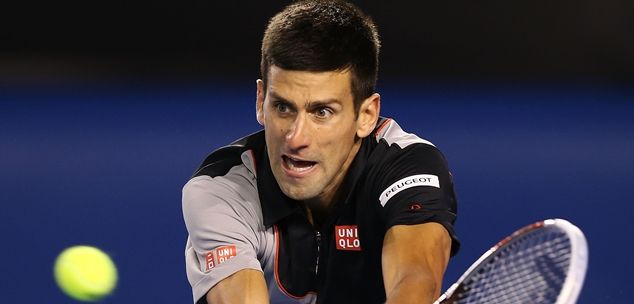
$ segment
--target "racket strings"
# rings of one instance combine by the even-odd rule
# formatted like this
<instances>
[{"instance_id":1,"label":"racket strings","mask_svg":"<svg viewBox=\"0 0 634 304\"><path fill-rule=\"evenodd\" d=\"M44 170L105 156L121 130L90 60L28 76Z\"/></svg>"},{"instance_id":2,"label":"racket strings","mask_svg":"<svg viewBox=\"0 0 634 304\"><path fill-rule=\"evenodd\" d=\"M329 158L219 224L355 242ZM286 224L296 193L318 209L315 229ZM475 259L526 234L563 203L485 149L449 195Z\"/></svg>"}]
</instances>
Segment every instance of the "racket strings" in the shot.
<instances>
[{"instance_id":1,"label":"racket strings","mask_svg":"<svg viewBox=\"0 0 634 304\"><path fill-rule=\"evenodd\" d=\"M468 303L472 304L485 303L554 303L565 280L571 253L570 241L566 234L556 229L544 228L535 230L511 240L496 251L464 280L451 298L457 303Z\"/></svg>"}]
</instances>

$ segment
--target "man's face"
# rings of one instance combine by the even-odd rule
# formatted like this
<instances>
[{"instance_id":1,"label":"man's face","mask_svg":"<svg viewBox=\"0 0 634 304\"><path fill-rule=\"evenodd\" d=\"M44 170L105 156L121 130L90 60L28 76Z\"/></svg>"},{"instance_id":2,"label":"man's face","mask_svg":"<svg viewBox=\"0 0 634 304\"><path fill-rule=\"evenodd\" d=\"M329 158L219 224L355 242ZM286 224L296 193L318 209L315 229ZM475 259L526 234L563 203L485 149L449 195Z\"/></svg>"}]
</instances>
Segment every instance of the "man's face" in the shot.
<instances>
[{"instance_id":1,"label":"man's face","mask_svg":"<svg viewBox=\"0 0 634 304\"><path fill-rule=\"evenodd\" d=\"M297 200L317 199L323 203L329 204L345 175L360 146L359 137L366 137L372 129L368 127L367 115L356 117L350 83L350 71L314 72L284 70L272 65L269 70L266 94L264 94L262 81L258 81L258 92L257 109L258 121L264 125L267 149L272 171L282 191L288 196Z\"/></svg>"}]
</instances>

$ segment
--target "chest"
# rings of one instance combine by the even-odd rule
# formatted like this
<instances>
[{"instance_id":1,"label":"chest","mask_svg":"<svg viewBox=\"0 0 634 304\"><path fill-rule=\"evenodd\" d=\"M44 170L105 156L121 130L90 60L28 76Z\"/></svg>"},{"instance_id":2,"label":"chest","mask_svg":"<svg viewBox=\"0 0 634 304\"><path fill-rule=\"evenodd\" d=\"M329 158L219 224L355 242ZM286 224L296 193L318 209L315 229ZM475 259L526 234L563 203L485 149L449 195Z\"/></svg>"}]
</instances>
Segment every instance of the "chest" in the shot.
<instances>
[{"instance_id":1,"label":"chest","mask_svg":"<svg viewBox=\"0 0 634 304\"><path fill-rule=\"evenodd\" d=\"M369 208L365 208L362 200L355 199L336 208L320 229L315 229L308 221L303 213L298 211L278 222L273 228L275 236L274 282L282 293L299 300L307 297L316 296L316 303L378 303L385 300L381 264L381 250L385 227Z\"/></svg>"}]
</instances>

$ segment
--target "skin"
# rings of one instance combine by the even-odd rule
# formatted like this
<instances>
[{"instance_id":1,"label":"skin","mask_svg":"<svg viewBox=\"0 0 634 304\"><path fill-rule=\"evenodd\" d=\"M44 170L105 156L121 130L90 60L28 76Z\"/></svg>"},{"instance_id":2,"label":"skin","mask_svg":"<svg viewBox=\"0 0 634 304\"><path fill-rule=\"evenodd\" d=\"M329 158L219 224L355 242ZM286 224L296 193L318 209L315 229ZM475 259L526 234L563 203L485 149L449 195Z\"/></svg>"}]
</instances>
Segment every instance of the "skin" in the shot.
<instances>
[{"instance_id":1,"label":"skin","mask_svg":"<svg viewBox=\"0 0 634 304\"><path fill-rule=\"evenodd\" d=\"M444 227L437 223L432 222L415 225L397 225L389 229L386 233L382 250L382 268L387 299L387 304L404 303L431 303L440 296L442 280L450 256L451 240L448 233ZM421 234L425 236L424 240L421 239Z\"/></svg>"},{"instance_id":2,"label":"skin","mask_svg":"<svg viewBox=\"0 0 634 304\"><path fill-rule=\"evenodd\" d=\"M353 97L350 87L350 74L348 70L343 71L323 72L288 71L272 66L269 72L269 82L266 91L261 80L257 82L258 93L257 110L258 121L265 127L267 149L272 171L282 191L289 197L306 202L310 210L329 209L349 167L361 145L361 138L368 136L372 131L378 118L380 99L379 94L374 94L362 103L358 119L354 110Z\"/></svg>"},{"instance_id":3,"label":"skin","mask_svg":"<svg viewBox=\"0 0 634 304\"><path fill-rule=\"evenodd\" d=\"M213 304L218 303L237 303L264 304L269 303L269 297L265 279L261 271L250 269L245 269L235 273L219 282L208 292L206 297L207 303Z\"/></svg>"},{"instance_id":4,"label":"skin","mask_svg":"<svg viewBox=\"0 0 634 304\"><path fill-rule=\"evenodd\" d=\"M270 66L266 91L262 80L257 81L256 113L258 122L264 126L269 159L272 171L282 191L289 197L301 201L306 209L309 221L318 227L330 210L349 167L360 147L362 139L372 132L379 117L380 105L380 96L376 93L362 101L358 114L355 112L350 83L350 70L320 72L292 71ZM440 224L429 223L409 226L400 225L390 228L386 234L382 254L383 273L388 303L431 303L439 294L443 273L449 257L450 239L445 229ZM207 294L207 303L269 303L266 281L261 272L249 269L239 271L214 286ZM420 235L425 235L425 242L421 241Z\"/></svg>"}]
</instances>

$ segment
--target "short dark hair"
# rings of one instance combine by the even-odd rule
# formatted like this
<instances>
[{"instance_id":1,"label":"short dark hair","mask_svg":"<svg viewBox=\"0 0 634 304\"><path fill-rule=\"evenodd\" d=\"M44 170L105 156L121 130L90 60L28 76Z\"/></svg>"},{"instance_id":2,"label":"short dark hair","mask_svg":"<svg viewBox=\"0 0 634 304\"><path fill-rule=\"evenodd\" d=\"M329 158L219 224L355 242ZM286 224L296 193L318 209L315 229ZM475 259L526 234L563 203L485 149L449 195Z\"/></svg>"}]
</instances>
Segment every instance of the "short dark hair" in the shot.
<instances>
[{"instance_id":1,"label":"short dark hair","mask_svg":"<svg viewBox=\"0 0 634 304\"><path fill-rule=\"evenodd\" d=\"M269 69L273 65L286 70L308 71L316 72L344 70L349 69L351 73L351 87L356 113L362 101L374 93L378 70L378 58L380 43L376 27L370 17L366 15L358 8L352 4L341 0L309 0L294 3L287 6L284 10L272 17L266 29L262 43L261 76L266 86Z\"/></svg>"}]
</instances>

